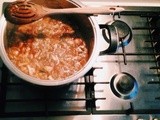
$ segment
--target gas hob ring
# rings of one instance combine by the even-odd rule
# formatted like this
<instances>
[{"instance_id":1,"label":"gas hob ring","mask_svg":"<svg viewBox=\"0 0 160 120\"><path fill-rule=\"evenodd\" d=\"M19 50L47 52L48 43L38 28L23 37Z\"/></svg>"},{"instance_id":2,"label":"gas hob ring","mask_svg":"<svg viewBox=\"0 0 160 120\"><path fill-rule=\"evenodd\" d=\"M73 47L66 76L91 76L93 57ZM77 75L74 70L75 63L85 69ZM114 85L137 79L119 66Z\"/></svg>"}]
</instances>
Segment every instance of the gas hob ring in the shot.
<instances>
[{"instance_id":1,"label":"gas hob ring","mask_svg":"<svg viewBox=\"0 0 160 120\"><path fill-rule=\"evenodd\" d=\"M122 21L118 20L113 20L115 21L111 21L110 23L107 23L114 26L117 28L119 39L119 43L118 47L120 47L127 46L130 42L132 38L132 31L128 24Z\"/></svg>"},{"instance_id":2,"label":"gas hob ring","mask_svg":"<svg viewBox=\"0 0 160 120\"><path fill-rule=\"evenodd\" d=\"M115 74L111 79L110 86L112 91L116 96L120 98L125 99L125 100L134 98L136 96L138 92L138 84L135 78L131 75L127 73L123 72L121 73Z\"/></svg>"}]
</instances>

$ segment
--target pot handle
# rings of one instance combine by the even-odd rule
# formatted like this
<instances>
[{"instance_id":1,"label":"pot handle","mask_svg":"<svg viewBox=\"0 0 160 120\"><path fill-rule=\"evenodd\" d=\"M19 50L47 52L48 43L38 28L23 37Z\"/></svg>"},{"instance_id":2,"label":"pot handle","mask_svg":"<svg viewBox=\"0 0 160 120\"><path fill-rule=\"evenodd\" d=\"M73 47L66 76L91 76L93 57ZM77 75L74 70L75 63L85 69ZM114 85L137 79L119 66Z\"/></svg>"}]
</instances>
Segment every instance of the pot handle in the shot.
<instances>
[{"instance_id":1,"label":"pot handle","mask_svg":"<svg viewBox=\"0 0 160 120\"><path fill-rule=\"evenodd\" d=\"M103 27L102 30L102 35L106 42L110 44L109 45L108 49L100 52L100 54L106 54L107 52L107 54L116 52L117 48L118 48L119 38L117 30L115 26L111 25L105 25L104 29Z\"/></svg>"}]
</instances>

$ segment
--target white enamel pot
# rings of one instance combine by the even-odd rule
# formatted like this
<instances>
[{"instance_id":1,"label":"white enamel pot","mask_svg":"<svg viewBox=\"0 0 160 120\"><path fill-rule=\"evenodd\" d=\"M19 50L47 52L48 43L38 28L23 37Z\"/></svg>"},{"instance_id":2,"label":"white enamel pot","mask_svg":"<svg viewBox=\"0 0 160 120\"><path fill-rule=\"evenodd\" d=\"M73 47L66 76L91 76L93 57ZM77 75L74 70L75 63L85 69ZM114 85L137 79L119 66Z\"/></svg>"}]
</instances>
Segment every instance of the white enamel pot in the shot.
<instances>
[{"instance_id":1,"label":"white enamel pot","mask_svg":"<svg viewBox=\"0 0 160 120\"><path fill-rule=\"evenodd\" d=\"M65 79L59 80L42 80L28 75L24 73L15 66L10 60L7 55L6 51L7 43L7 39L6 35L7 31L13 27L13 25L6 21L5 16L4 18L3 14L0 20L0 45L0 54L1 58L6 66L11 71L17 76L26 81L37 85L48 86L58 86L68 84L79 79L79 78L83 76L91 69L97 58L100 52L99 49L101 46L100 47L101 36L101 32L96 20L94 16L78 15L69 15L66 17L70 17L78 26L79 27L82 34L85 38L86 42L89 52L89 58L87 62L82 69ZM44 1L46 0L33 0L38 4L42 4L48 7L55 8L59 8L78 7L83 7L83 6L80 2L76 0L77 1L67 0L69 1L64 0L58 1L50 0ZM115 43L113 48L116 49L116 47L114 46L118 45L116 44Z\"/></svg>"}]
</instances>

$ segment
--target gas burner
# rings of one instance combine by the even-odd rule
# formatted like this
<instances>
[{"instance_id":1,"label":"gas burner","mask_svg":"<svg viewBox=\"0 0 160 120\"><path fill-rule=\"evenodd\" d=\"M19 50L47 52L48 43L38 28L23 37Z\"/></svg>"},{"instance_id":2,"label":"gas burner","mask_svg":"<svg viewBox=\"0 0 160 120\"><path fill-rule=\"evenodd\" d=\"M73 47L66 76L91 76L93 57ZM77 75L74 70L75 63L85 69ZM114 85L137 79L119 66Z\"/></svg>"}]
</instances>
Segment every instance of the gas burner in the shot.
<instances>
[{"instance_id":1,"label":"gas burner","mask_svg":"<svg viewBox=\"0 0 160 120\"><path fill-rule=\"evenodd\" d=\"M132 38L132 31L130 27L124 22L119 20L113 20L115 21L111 21L105 24L106 25L101 25L100 27L102 30L102 35L105 41L110 44L110 45L107 50L101 51L101 54L106 53L111 53L116 52L116 51L118 47L122 47L127 46L130 42Z\"/></svg>"},{"instance_id":2,"label":"gas burner","mask_svg":"<svg viewBox=\"0 0 160 120\"><path fill-rule=\"evenodd\" d=\"M102 34L104 39L108 44L109 42L109 46L108 49L107 49L103 51L101 51L102 55L104 53L111 53L116 52L116 51L118 47L119 38L117 29L116 28L114 25L105 25L105 27L102 27Z\"/></svg>"},{"instance_id":3,"label":"gas burner","mask_svg":"<svg viewBox=\"0 0 160 120\"><path fill-rule=\"evenodd\" d=\"M119 20L114 20L116 21L112 21L112 22L108 24L114 25L117 29L119 37L120 43L119 42L119 47L125 46L128 45L132 38L132 32L130 27L124 22Z\"/></svg>"},{"instance_id":4,"label":"gas burner","mask_svg":"<svg viewBox=\"0 0 160 120\"><path fill-rule=\"evenodd\" d=\"M122 73L117 74L112 77L110 85L112 92L118 97L124 99L130 99L134 98L137 95L138 91L138 84L134 77L127 73L122 72Z\"/></svg>"}]
</instances>

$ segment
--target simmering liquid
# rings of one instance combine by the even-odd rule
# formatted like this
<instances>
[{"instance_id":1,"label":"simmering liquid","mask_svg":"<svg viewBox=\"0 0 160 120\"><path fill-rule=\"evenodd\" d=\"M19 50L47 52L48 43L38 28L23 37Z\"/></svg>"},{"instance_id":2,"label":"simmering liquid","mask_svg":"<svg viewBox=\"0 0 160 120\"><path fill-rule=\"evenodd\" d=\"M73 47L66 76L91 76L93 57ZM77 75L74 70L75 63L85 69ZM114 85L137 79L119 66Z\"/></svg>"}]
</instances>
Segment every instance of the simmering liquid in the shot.
<instances>
[{"instance_id":1,"label":"simmering liquid","mask_svg":"<svg viewBox=\"0 0 160 120\"><path fill-rule=\"evenodd\" d=\"M20 70L29 75L38 78L45 80L59 80L64 79L72 75L81 69L85 64L88 60L88 52L86 44L76 26L66 21L58 19L54 19L49 17L46 17L42 19L33 23L17 26L12 30L11 30L9 34L8 47L6 50L10 59Z\"/></svg>"}]
</instances>

